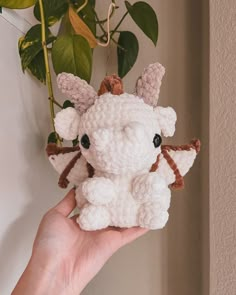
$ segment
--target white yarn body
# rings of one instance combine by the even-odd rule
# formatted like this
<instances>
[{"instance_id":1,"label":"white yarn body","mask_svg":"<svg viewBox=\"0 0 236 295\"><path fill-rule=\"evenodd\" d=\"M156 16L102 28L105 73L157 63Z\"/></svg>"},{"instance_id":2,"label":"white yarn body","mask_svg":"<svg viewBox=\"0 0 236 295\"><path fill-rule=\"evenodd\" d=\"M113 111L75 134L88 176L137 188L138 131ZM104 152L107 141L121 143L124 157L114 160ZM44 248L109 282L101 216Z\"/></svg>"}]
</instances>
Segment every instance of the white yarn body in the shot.
<instances>
[{"instance_id":1,"label":"white yarn body","mask_svg":"<svg viewBox=\"0 0 236 295\"><path fill-rule=\"evenodd\" d=\"M78 206L82 211L77 221L84 230L93 230L108 227L106 226L129 227L138 226L155 229L164 227L168 219L168 212L170 201L170 191L167 186L165 181L156 173L143 172L136 175L109 175L105 173L96 173L94 177L86 182L82 183L76 190L76 197ZM111 180L108 187L107 179ZM90 184L90 189L87 188ZM111 200L108 198L112 196Z\"/></svg>"},{"instance_id":2,"label":"white yarn body","mask_svg":"<svg viewBox=\"0 0 236 295\"><path fill-rule=\"evenodd\" d=\"M95 174L92 179L88 179L88 172L86 168L86 159L82 156L68 175L68 181L77 185L76 194L77 205L81 211L80 217L77 221L84 230L94 230L110 226L126 227L139 226L154 229L162 228L166 223L168 219L168 210L170 203L170 191L167 186L175 181L175 176L172 170L163 156L161 154L157 172L150 172L146 170L135 174L117 175L100 172L95 170ZM170 151L170 155L179 168L181 175L185 175L193 164L197 154L195 150L191 149L190 151ZM51 156L49 158L55 169L61 174L69 161L75 156L76 152L63 155ZM89 180L97 180L92 189L93 200L87 200L88 195L84 194L82 190L83 185ZM107 194L102 202L99 198L107 191L111 196L113 191L115 191L114 199L106 202ZM104 180L111 179L113 190L109 191ZM143 175L147 178L146 182L136 182L135 186L135 179ZM140 192L139 198L134 199L133 191ZM149 192L150 199L146 197ZM98 185L99 181L102 185Z\"/></svg>"},{"instance_id":3,"label":"white yarn body","mask_svg":"<svg viewBox=\"0 0 236 295\"><path fill-rule=\"evenodd\" d=\"M173 136L175 129L176 115L173 109L169 107L165 108L147 104L149 97L141 97L125 93L119 96L108 93L96 98L92 90L88 87L87 92L91 94L91 104L84 113L81 108L77 107L78 117L74 110L62 110L55 119L57 132L65 138L72 139L74 135L79 135L79 143L82 155L67 175L67 179L77 186L76 193L77 204L80 210L80 214L77 220L83 230L95 230L104 228L108 226L127 227L139 226L152 229L163 228L167 221L171 195L168 185L175 181L175 176L167 161L161 153L161 146L154 146L154 139L156 135ZM196 155L195 148L188 151L170 151L169 153L179 169L182 176L186 174L194 162ZM78 102L86 100L85 92L82 92L82 99L76 97L77 87L84 84L77 77L76 80L65 73L59 80L61 88L72 93L71 97L78 106ZM49 157L51 164L61 174L77 152L72 152L67 154L53 155ZM158 155L160 155L158 168L156 172L149 172L151 167L156 161ZM154 69L152 65L144 74L143 81L148 77L150 71L154 80ZM87 162L93 167L95 172L93 177L89 178ZM139 89L147 92L146 84L140 80ZM88 146L82 144L84 135L90 140ZM164 70L159 65L161 77ZM75 83L75 89L68 81ZM160 85L159 78L157 87L158 89ZM150 88L148 93L152 93Z\"/></svg>"}]
</instances>

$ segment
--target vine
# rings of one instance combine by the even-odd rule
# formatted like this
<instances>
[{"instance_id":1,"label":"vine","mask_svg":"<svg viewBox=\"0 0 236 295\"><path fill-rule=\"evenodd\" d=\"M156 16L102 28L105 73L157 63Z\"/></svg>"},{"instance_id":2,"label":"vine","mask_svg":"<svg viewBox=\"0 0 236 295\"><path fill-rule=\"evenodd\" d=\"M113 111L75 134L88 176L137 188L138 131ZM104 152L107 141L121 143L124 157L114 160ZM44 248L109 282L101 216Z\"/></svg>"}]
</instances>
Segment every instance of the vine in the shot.
<instances>
[{"instance_id":1,"label":"vine","mask_svg":"<svg viewBox=\"0 0 236 295\"><path fill-rule=\"evenodd\" d=\"M91 0L0 0L0 7L14 9L23 9L34 6L34 16L40 23L31 27L27 33L19 39L18 46L23 71L27 70L40 81L47 85L50 110L51 122L53 132L48 136L48 142L56 142L61 146L62 140L56 133L54 124L55 112L54 105L60 108L65 108L72 105L67 99L62 105L55 99L53 90L50 66L50 58L52 61L53 68L56 74L63 72L71 73L89 82L91 78L92 69L93 53L94 49L99 46L107 47L111 42L117 47L118 75L122 78L129 72L137 60L139 49L139 43L135 34L128 30L122 30L121 26L128 15L131 17L134 22L153 43L156 47L158 36L158 23L156 13L149 4L143 1L138 1L131 5L128 1L124 1L126 10L114 28L110 30L110 20L119 8L116 4L116 0L112 0L108 10L108 14L106 18L100 19L96 9L96 0ZM61 23L57 36L51 33L51 27L60 21ZM78 144L75 139L72 144Z\"/></svg>"},{"instance_id":2,"label":"vine","mask_svg":"<svg viewBox=\"0 0 236 295\"><path fill-rule=\"evenodd\" d=\"M43 4L43 0L39 0L40 13L41 19L41 32L42 46L44 54L44 58L46 71L46 83L48 88L49 100L50 107L51 119L53 131L56 134L55 126L54 121L55 116L54 103L58 104L59 103L55 102L53 90L51 75L50 70L49 62L47 45L46 40L46 29L44 11ZM61 141L58 135L57 136L57 144L58 142L61 146Z\"/></svg>"}]
</instances>

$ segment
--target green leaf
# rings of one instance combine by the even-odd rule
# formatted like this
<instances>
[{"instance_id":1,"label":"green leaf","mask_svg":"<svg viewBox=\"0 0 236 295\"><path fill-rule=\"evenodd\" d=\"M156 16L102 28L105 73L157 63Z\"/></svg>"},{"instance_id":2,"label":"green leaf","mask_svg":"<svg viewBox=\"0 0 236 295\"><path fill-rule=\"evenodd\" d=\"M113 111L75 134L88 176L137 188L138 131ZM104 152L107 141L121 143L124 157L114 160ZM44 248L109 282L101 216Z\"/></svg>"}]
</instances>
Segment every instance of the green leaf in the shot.
<instances>
[{"instance_id":1,"label":"green leaf","mask_svg":"<svg viewBox=\"0 0 236 295\"><path fill-rule=\"evenodd\" d=\"M27 67L27 68L32 74L34 76L40 81L45 84L46 84L46 70L44 58L43 51L40 51L29 64Z\"/></svg>"},{"instance_id":2,"label":"green leaf","mask_svg":"<svg viewBox=\"0 0 236 295\"><path fill-rule=\"evenodd\" d=\"M28 69L37 79L44 83L46 82L46 73L45 64L42 46L41 39L41 25L36 25L31 28L26 34L25 36L20 38L18 44L20 57L21 57L22 70ZM46 31L46 36L47 44L51 43L56 39L47 28Z\"/></svg>"},{"instance_id":3,"label":"green leaf","mask_svg":"<svg viewBox=\"0 0 236 295\"><path fill-rule=\"evenodd\" d=\"M95 1L91 0L89 0L88 3L78 14L83 21L89 28L95 37L96 33L96 24L94 10L95 5ZM75 33L75 32L70 22L68 12L62 19L62 20L59 31L59 35L61 35L71 33ZM84 0L73 0L69 1L77 8L84 4Z\"/></svg>"},{"instance_id":4,"label":"green leaf","mask_svg":"<svg viewBox=\"0 0 236 295\"><path fill-rule=\"evenodd\" d=\"M52 49L52 60L54 68L56 74L63 72L71 73L89 82L91 77L92 63L92 52L89 45L88 41L83 37L79 35L63 35L58 37L56 42L54 42Z\"/></svg>"},{"instance_id":5,"label":"green leaf","mask_svg":"<svg viewBox=\"0 0 236 295\"><path fill-rule=\"evenodd\" d=\"M89 28L92 32L95 37L96 34L96 28L95 15L93 11L95 7L95 1L91 0L90 0L86 6L79 12L79 15L83 21ZM84 0L78 0L78 6L81 6L84 2Z\"/></svg>"},{"instance_id":6,"label":"green leaf","mask_svg":"<svg viewBox=\"0 0 236 295\"><path fill-rule=\"evenodd\" d=\"M41 25L39 24L34 26L27 32L25 36L20 38L18 43L19 53L21 58L21 62L23 71L27 68L32 61L38 54L42 50L41 35ZM48 44L52 42L56 39L47 28L46 32L46 36L47 44Z\"/></svg>"},{"instance_id":7,"label":"green leaf","mask_svg":"<svg viewBox=\"0 0 236 295\"><path fill-rule=\"evenodd\" d=\"M135 63L136 60L138 55L139 47L138 41L135 35L131 32L127 31L123 31L122 33L121 31L118 41L117 53L118 59L118 73L120 78L123 78L131 69Z\"/></svg>"},{"instance_id":8,"label":"green leaf","mask_svg":"<svg viewBox=\"0 0 236 295\"><path fill-rule=\"evenodd\" d=\"M69 9L69 16L70 22L76 34L79 35L83 36L88 42L91 48L95 48L98 44L97 45L97 41L94 35L87 25L84 22L81 18L81 17L77 15L77 14L71 6Z\"/></svg>"},{"instance_id":9,"label":"green leaf","mask_svg":"<svg viewBox=\"0 0 236 295\"><path fill-rule=\"evenodd\" d=\"M3 7L13 9L22 9L27 8L33 6L36 2L36 0L0 0L0 6Z\"/></svg>"},{"instance_id":10,"label":"green leaf","mask_svg":"<svg viewBox=\"0 0 236 295\"><path fill-rule=\"evenodd\" d=\"M58 34L58 36L66 35L75 34L75 32L70 22L69 15L69 10L62 18L59 29Z\"/></svg>"},{"instance_id":11,"label":"green leaf","mask_svg":"<svg viewBox=\"0 0 236 295\"><path fill-rule=\"evenodd\" d=\"M88 1L90 5L94 8L95 8L96 1L94 0L90 0Z\"/></svg>"},{"instance_id":12,"label":"green leaf","mask_svg":"<svg viewBox=\"0 0 236 295\"><path fill-rule=\"evenodd\" d=\"M53 132L49 134L48 139L48 143L57 143L57 136L55 132Z\"/></svg>"},{"instance_id":13,"label":"green leaf","mask_svg":"<svg viewBox=\"0 0 236 295\"><path fill-rule=\"evenodd\" d=\"M63 109L70 107L73 107L74 109L74 105L71 101L67 100L65 101L64 101L63 105Z\"/></svg>"},{"instance_id":14,"label":"green leaf","mask_svg":"<svg viewBox=\"0 0 236 295\"><path fill-rule=\"evenodd\" d=\"M43 0L43 5L45 17L46 22L48 26L51 26L61 19L61 17L65 14L68 9L69 5L67 0ZM40 12L39 2L38 0L34 8L34 16L35 16L37 20L41 21Z\"/></svg>"},{"instance_id":15,"label":"green leaf","mask_svg":"<svg viewBox=\"0 0 236 295\"><path fill-rule=\"evenodd\" d=\"M73 147L78 145L79 142L78 137L77 135L77 138L72 141Z\"/></svg>"},{"instance_id":16,"label":"green leaf","mask_svg":"<svg viewBox=\"0 0 236 295\"><path fill-rule=\"evenodd\" d=\"M132 5L127 1L125 1L125 4L128 11L130 15L134 21L146 35L146 36L150 38L154 44L155 45L157 44L158 34L158 22L156 14L152 7L147 3L142 1L138 2L137 2Z\"/></svg>"}]
</instances>

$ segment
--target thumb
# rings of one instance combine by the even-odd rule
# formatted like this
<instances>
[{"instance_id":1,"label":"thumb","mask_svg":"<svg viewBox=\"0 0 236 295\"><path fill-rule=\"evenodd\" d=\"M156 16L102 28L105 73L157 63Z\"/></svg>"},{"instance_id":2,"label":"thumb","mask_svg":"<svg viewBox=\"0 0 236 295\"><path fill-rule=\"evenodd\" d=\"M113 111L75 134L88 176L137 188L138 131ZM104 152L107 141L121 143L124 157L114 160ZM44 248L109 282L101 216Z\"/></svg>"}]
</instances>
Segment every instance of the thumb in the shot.
<instances>
[{"instance_id":1,"label":"thumb","mask_svg":"<svg viewBox=\"0 0 236 295\"><path fill-rule=\"evenodd\" d=\"M68 216L74 209L76 206L75 194L75 190L73 189L71 189L67 194L53 209L60 213L64 216Z\"/></svg>"}]
</instances>

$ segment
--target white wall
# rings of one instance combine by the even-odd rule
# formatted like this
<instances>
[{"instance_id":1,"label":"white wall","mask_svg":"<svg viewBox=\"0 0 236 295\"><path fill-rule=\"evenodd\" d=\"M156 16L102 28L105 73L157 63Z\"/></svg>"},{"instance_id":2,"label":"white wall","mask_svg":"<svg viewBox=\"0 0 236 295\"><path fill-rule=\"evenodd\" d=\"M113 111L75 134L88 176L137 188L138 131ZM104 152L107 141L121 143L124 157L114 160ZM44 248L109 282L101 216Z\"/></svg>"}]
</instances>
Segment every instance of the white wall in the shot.
<instances>
[{"instance_id":1,"label":"white wall","mask_svg":"<svg viewBox=\"0 0 236 295\"><path fill-rule=\"evenodd\" d=\"M0 175L1 183L0 228L1 232L0 265L0 294L9 294L21 272L22 272L29 257L34 234L41 217L46 210L62 197L64 192L57 188L57 176L48 163L44 150L50 122L46 89L28 75L22 75L17 51L17 40L22 33L0 17L0 30L2 34L0 49L1 60L0 65L1 104L0 115L1 134ZM99 274L84 291L84 295L101 294L172 295L201 295L201 242L202 238L201 227L201 184L200 175L201 155L186 179L186 191L174 193L170 213L170 221L164 230L151 232L132 244L122 249L112 257ZM124 27L136 32L140 43L140 55L135 67L125 79L126 90L131 91L139 74L147 64L158 60L166 67L167 73L162 86L160 104L164 106L171 104L176 110L178 115L177 132L171 143L186 143L193 137L201 137L200 115L202 106L201 79L202 46L201 41L201 22L202 10L201 3L193 0L163 1L148 1L158 14L160 29L158 45L155 49L152 44L127 17ZM92 84L97 88L106 72L111 73L115 71L114 49L110 48L107 52L99 48L95 54L95 67ZM123 1L117 1L119 5L123 7ZM113 21L120 18L120 14ZM110 57L107 62L107 53ZM106 13L104 9L100 13Z\"/></svg>"},{"instance_id":2,"label":"white wall","mask_svg":"<svg viewBox=\"0 0 236 295\"><path fill-rule=\"evenodd\" d=\"M47 160L45 153L45 146L50 124L46 89L33 78L22 73L20 62L17 51L17 42L22 33L0 16L0 29L2 37L0 48L0 54L1 58L0 67L1 108L0 109L0 140L1 144L0 163L0 189L1 193L0 202L0 231L1 235L0 256L0 275L1 279L0 290L0 294L4 295L8 295L22 272L30 255L32 242L39 222L44 212L59 200L63 193L56 186L57 180L57 176L51 168Z\"/></svg>"}]
</instances>

